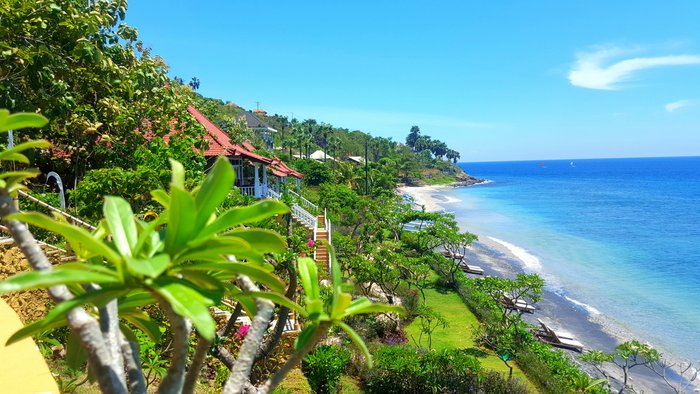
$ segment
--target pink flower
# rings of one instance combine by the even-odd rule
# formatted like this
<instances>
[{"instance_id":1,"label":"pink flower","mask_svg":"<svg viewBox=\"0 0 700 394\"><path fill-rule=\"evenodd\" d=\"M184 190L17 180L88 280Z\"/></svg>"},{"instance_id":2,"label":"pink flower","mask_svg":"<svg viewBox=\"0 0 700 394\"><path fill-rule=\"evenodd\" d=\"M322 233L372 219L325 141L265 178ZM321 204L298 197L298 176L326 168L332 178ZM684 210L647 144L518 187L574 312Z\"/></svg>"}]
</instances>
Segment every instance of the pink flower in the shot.
<instances>
[{"instance_id":1,"label":"pink flower","mask_svg":"<svg viewBox=\"0 0 700 394\"><path fill-rule=\"evenodd\" d=\"M307 246L310 247L314 247L314 240L310 238L307 243Z\"/></svg>"},{"instance_id":2,"label":"pink flower","mask_svg":"<svg viewBox=\"0 0 700 394\"><path fill-rule=\"evenodd\" d=\"M239 340L243 340L249 331L251 327L248 325L244 324L240 326L235 334L234 334L237 339Z\"/></svg>"}]
</instances>

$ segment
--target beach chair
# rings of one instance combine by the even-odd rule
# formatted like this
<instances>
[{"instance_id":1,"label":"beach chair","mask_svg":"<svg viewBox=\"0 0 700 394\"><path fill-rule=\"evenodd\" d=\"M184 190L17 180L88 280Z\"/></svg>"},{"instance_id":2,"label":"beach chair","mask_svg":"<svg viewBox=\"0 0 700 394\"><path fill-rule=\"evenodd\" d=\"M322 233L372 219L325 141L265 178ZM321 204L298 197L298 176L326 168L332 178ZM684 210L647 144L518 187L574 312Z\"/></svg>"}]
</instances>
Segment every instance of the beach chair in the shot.
<instances>
[{"instance_id":1,"label":"beach chair","mask_svg":"<svg viewBox=\"0 0 700 394\"><path fill-rule=\"evenodd\" d=\"M480 275L484 275L484 269L479 266L466 264L462 264L461 267L463 272L468 273Z\"/></svg>"},{"instance_id":2,"label":"beach chair","mask_svg":"<svg viewBox=\"0 0 700 394\"><path fill-rule=\"evenodd\" d=\"M572 334L562 330L555 331L539 319L537 319L542 329L535 331L535 336L541 341L557 347L573 350L581 353L583 349L583 344L575 339Z\"/></svg>"},{"instance_id":3,"label":"beach chair","mask_svg":"<svg viewBox=\"0 0 700 394\"><path fill-rule=\"evenodd\" d=\"M527 313L534 313L535 307L523 300L517 299L519 300L514 300L509 295L503 294L502 302L505 307Z\"/></svg>"},{"instance_id":4,"label":"beach chair","mask_svg":"<svg viewBox=\"0 0 700 394\"><path fill-rule=\"evenodd\" d=\"M442 255L448 258L455 259L463 260L465 256L461 254L448 251L444 251L443 250Z\"/></svg>"}]
</instances>

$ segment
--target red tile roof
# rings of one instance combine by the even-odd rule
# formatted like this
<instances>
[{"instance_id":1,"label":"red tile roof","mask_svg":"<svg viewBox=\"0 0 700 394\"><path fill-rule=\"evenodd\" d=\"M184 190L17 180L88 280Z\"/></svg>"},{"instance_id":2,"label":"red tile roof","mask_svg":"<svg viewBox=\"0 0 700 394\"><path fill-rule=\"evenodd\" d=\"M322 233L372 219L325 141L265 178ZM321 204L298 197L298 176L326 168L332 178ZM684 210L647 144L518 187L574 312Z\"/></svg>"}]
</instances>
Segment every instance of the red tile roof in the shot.
<instances>
[{"instance_id":1,"label":"red tile roof","mask_svg":"<svg viewBox=\"0 0 700 394\"><path fill-rule=\"evenodd\" d=\"M246 149L252 152L255 151L255 147L249 142L247 141L243 141L241 145Z\"/></svg>"},{"instance_id":2,"label":"red tile roof","mask_svg":"<svg viewBox=\"0 0 700 394\"><path fill-rule=\"evenodd\" d=\"M232 143L229 137L211 121L194 107L189 105L188 112L194 116L197 122L201 124L207 131L205 138L209 143L209 147L204 153L205 157L217 156L221 155L228 156L240 156L248 159L268 165L275 176L291 176L302 179L304 175L290 168L277 157L271 159L251 152L256 149L247 140L240 144ZM171 131L166 138L173 132Z\"/></svg>"}]
</instances>

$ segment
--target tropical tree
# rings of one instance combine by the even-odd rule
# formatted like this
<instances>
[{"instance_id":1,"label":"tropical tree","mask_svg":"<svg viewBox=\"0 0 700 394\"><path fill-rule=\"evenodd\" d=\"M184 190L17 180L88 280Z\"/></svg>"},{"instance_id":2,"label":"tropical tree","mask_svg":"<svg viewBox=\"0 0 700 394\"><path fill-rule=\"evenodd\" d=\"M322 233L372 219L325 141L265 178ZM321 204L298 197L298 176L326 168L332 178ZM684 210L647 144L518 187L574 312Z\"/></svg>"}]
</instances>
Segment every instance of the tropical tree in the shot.
<instances>
[{"instance_id":1,"label":"tropical tree","mask_svg":"<svg viewBox=\"0 0 700 394\"><path fill-rule=\"evenodd\" d=\"M453 164L455 164L458 162L456 161L460 159L460 153L455 150L451 149L448 149L445 155L446 155L447 159L453 162Z\"/></svg>"},{"instance_id":2,"label":"tropical tree","mask_svg":"<svg viewBox=\"0 0 700 394\"><path fill-rule=\"evenodd\" d=\"M430 151L428 152L432 153L431 148L433 148L433 142L431 136L422 135L417 138L415 142L414 149L417 152Z\"/></svg>"},{"instance_id":3,"label":"tropical tree","mask_svg":"<svg viewBox=\"0 0 700 394\"><path fill-rule=\"evenodd\" d=\"M631 388L629 384L629 374L631 369L640 366L644 366L649 367L660 360L661 355L658 351L648 344L644 344L636 340L631 340L623 343L617 346L614 353L608 353L597 350L585 352L579 359L594 366L599 373L610 380L610 374L606 369L602 368L603 364L609 364L616 366L622 376L621 386L618 393L621 394L627 389Z\"/></svg>"},{"instance_id":4,"label":"tropical tree","mask_svg":"<svg viewBox=\"0 0 700 394\"><path fill-rule=\"evenodd\" d=\"M447 277L450 278L450 283L456 286L457 280L456 273L460 271L464 263L467 250L471 245L473 241L477 240L477 236L468 232L449 232L449 231L444 234L442 246L445 252L446 258L440 260L443 264L440 265L441 270L443 270Z\"/></svg>"},{"instance_id":5,"label":"tropical tree","mask_svg":"<svg viewBox=\"0 0 700 394\"><path fill-rule=\"evenodd\" d=\"M3 27L0 31L0 49L3 59L0 75L0 107L16 111L40 112L53 120L44 128L25 131L31 137L47 138L52 144L52 155L34 156L36 164L43 168L49 168L62 174L66 183L72 183L70 178L79 177L88 169L106 166L135 167L134 152L158 136L162 136L174 129L193 137L203 131L186 112L192 93L191 88L171 81L167 75L167 67L163 60L154 56L138 41L137 30L123 23L127 6L127 0L74 1L68 0L39 0L33 1L9 0L0 9L0 19Z\"/></svg>"},{"instance_id":6,"label":"tropical tree","mask_svg":"<svg viewBox=\"0 0 700 394\"><path fill-rule=\"evenodd\" d=\"M430 149L434 156L441 159L447 152L448 150L447 145L443 142L439 140L433 140L429 149Z\"/></svg>"},{"instance_id":7,"label":"tropical tree","mask_svg":"<svg viewBox=\"0 0 700 394\"><path fill-rule=\"evenodd\" d=\"M415 145L420 135L420 130L418 126L412 126L408 135L406 139L406 145L411 148L415 150Z\"/></svg>"}]
</instances>

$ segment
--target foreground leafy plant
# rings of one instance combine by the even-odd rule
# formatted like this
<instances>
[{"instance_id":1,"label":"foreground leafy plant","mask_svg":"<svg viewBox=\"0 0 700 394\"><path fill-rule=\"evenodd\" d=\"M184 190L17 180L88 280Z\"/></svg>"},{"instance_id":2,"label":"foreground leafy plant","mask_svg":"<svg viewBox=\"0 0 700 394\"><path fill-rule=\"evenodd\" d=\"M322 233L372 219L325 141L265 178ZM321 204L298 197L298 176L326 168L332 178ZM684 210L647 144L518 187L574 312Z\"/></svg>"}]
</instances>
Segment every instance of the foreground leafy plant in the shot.
<instances>
[{"instance_id":1,"label":"foreground leafy plant","mask_svg":"<svg viewBox=\"0 0 700 394\"><path fill-rule=\"evenodd\" d=\"M330 307L325 307L320 295L316 263L309 259L299 259L297 270L306 294L304 308L284 296L285 285L264 257L285 252L285 243L279 235L267 230L239 227L289 211L283 203L264 201L245 207L234 207L218 215L216 211L228 194L234 180L233 170L226 158L220 157L202 183L191 191L185 188L185 170L179 162L171 161L172 175L169 191L155 190L151 192L153 199L163 206L163 213L156 219L147 223L136 218L127 202L120 197L106 197L103 207L104 218L92 233L70 224L61 217L52 218L42 214L16 212L10 194L21 187L21 181L37 174L36 170L0 174L0 214L35 271L18 274L0 283L0 293L46 288L57 304L44 318L25 327L11 337L9 343L65 325L73 330L102 391L110 393L147 392L134 333L120 322L120 316L154 338L160 330L139 308L156 302L166 314L173 335L170 365L158 391L162 393L192 392L202 364L197 355L186 374L191 321L200 336L197 354L205 353L215 336L215 324L208 308L227 296L236 300L253 319L252 327L241 346L224 389L226 393L249 391L268 392L276 387L283 378L334 325L342 327L371 362L364 341L341 319L359 313L402 312L401 308L373 304L364 297L353 301L341 277L340 270L333 258L333 292ZM258 389L251 387L248 377L272 315L273 302L297 311L311 321L297 340L297 350L282 368ZM78 261L52 267L24 223L61 234L71 246ZM44 118L34 114L10 115L4 110L0 114L0 131L29 126L40 127L47 123ZM23 150L48 144L30 142L0 153L0 159L27 162Z\"/></svg>"}]
</instances>

